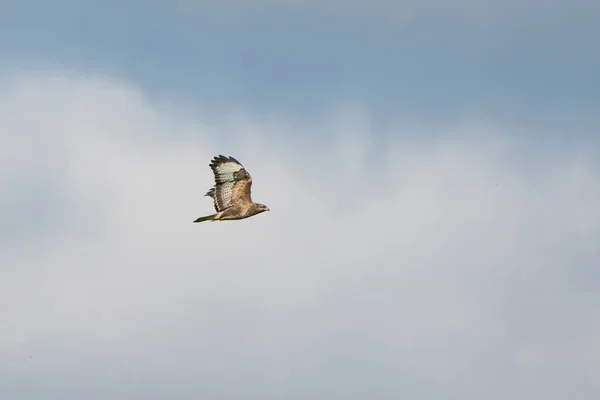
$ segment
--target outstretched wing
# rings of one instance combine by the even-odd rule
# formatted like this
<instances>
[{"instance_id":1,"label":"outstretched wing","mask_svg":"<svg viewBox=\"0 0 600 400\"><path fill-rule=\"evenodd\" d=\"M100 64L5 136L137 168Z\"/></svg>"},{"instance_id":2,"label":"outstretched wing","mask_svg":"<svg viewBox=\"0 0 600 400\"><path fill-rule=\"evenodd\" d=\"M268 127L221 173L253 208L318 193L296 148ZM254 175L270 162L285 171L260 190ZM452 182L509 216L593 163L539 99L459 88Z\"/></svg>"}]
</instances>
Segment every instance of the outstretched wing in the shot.
<instances>
[{"instance_id":1,"label":"outstretched wing","mask_svg":"<svg viewBox=\"0 0 600 400\"><path fill-rule=\"evenodd\" d=\"M245 203L251 202L251 189L252 179L250 175L238 161L232 157L226 157L221 155L214 157L209 165L214 173L215 185L205 195L213 198L215 210L220 211L234 204Z\"/></svg>"}]
</instances>

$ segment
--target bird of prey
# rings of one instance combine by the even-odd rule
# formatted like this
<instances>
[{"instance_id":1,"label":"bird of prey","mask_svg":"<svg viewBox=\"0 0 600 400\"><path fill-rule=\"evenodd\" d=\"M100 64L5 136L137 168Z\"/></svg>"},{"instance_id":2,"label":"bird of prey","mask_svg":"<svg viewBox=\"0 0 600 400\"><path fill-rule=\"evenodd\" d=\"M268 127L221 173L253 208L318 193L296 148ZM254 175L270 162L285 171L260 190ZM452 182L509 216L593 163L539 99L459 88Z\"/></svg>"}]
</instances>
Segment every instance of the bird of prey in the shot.
<instances>
[{"instance_id":1,"label":"bird of prey","mask_svg":"<svg viewBox=\"0 0 600 400\"><path fill-rule=\"evenodd\" d=\"M266 211L270 211L268 207L263 204L253 202L251 198L251 191L252 179L250 175L242 165L234 158L221 155L214 157L209 165L213 171L215 184L205 195L213 199L214 207L217 213L210 215L198 218L194 222L230 220L244 219Z\"/></svg>"}]
</instances>

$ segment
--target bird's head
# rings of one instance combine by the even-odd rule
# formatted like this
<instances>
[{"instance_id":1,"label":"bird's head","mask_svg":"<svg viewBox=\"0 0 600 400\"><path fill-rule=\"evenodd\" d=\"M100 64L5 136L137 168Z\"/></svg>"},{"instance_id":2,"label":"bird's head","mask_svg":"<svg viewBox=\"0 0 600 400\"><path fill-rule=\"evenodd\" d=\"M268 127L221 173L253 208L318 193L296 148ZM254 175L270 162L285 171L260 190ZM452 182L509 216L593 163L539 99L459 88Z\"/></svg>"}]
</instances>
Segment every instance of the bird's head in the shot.
<instances>
[{"instance_id":1,"label":"bird's head","mask_svg":"<svg viewBox=\"0 0 600 400\"><path fill-rule=\"evenodd\" d=\"M258 203L255 203L255 208L257 212L257 213L261 213L266 211L270 211L270 210L266 205Z\"/></svg>"}]
</instances>

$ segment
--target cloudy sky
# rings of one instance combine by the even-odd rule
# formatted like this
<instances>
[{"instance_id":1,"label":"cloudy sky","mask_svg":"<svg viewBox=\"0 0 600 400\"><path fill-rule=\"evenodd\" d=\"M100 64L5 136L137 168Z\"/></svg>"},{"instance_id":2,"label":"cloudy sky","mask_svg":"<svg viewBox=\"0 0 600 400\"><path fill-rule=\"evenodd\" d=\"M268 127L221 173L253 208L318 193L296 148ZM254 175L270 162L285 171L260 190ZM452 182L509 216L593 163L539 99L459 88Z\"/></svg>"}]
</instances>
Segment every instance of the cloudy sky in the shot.
<instances>
[{"instance_id":1,"label":"cloudy sky","mask_svg":"<svg viewBox=\"0 0 600 400\"><path fill-rule=\"evenodd\" d=\"M141 1L0 1L0 398L25 400L242 399L491 399L596 399L600 397L600 77L600 5L597 1L385 0ZM254 177L253 198L272 210L241 222L192 224L193 219L212 212L211 203L204 195L213 182L208 162L216 154L232 155L241 161Z\"/></svg>"}]
</instances>

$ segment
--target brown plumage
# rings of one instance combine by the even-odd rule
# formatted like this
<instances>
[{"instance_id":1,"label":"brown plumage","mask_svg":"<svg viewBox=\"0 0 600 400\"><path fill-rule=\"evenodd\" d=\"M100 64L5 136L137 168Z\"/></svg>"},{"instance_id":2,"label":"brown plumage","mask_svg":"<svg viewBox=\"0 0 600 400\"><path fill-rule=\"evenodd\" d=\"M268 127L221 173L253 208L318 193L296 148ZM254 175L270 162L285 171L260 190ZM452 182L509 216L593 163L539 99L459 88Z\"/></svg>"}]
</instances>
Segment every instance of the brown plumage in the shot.
<instances>
[{"instance_id":1,"label":"brown plumage","mask_svg":"<svg viewBox=\"0 0 600 400\"><path fill-rule=\"evenodd\" d=\"M217 213L196 219L194 222L243 219L269 210L268 206L258 203L254 203L251 198L251 191L252 179L250 175L242 165L235 158L221 155L214 157L209 165L213 171L215 184L205 195L213 199L214 207Z\"/></svg>"}]
</instances>

